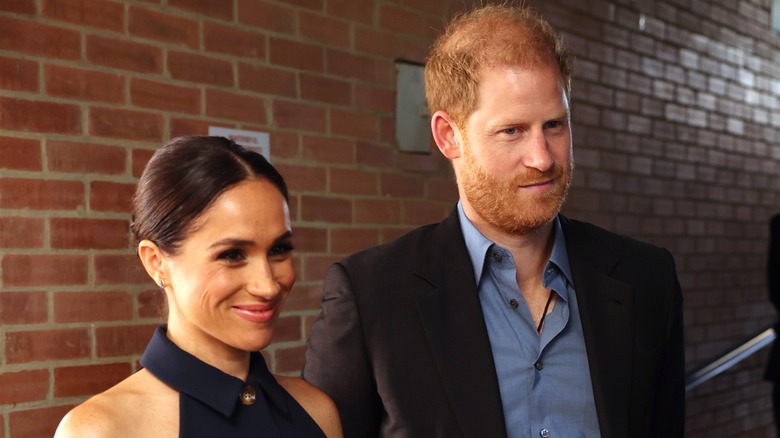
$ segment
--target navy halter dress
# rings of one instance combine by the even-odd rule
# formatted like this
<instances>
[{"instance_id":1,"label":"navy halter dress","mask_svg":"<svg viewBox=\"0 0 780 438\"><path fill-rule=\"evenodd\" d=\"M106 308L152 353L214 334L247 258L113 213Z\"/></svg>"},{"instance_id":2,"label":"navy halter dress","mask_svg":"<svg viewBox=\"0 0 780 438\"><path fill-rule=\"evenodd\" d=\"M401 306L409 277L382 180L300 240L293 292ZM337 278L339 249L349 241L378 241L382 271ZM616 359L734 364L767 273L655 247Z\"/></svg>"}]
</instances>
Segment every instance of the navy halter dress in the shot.
<instances>
[{"instance_id":1,"label":"navy halter dress","mask_svg":"<svg viewBox=\"0 0 780 438\"><path fill-rule=\"evenodd\" d=\"M251 353L249 373L245 382L203 362L180 348L166 337L167 327L163 325L157 328L141 359L141 365L158 378L180 393L180 424L179 437L185 438L246 437L284 437L321 438L326 437L321 429L302 407L276 381L268 369L261 353Z\"/></svg>"}]
</instances>

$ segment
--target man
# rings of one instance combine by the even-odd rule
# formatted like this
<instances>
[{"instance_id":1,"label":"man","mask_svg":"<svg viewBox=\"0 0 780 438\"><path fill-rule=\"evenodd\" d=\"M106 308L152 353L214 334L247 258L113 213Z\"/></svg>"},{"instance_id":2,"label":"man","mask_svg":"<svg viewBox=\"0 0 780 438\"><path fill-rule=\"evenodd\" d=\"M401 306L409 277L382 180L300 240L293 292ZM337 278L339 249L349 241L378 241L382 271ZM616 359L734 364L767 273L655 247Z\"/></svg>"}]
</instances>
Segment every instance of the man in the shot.
<instances>
[{"instance_id":1,"label":"man","mask_svg":"<svg viewBox=\"0 0 780 438\"><path fill-rule=\"evenodd\" d=\"M430 108L433 137L442 154L452 162L461 200L443 223L419 228L385 245L355 254L332 266L325 279L321 315L312 328L303 376L333 398L339 408L346 437L682 437L684 417L684 370L681 293L672 256L667 251L558 215L570 184L573 167L569 110L570 57L549 25L526 8L492 4L456 17L435 44L426 66L426 94Z\"/></svg>"}]
</instances>

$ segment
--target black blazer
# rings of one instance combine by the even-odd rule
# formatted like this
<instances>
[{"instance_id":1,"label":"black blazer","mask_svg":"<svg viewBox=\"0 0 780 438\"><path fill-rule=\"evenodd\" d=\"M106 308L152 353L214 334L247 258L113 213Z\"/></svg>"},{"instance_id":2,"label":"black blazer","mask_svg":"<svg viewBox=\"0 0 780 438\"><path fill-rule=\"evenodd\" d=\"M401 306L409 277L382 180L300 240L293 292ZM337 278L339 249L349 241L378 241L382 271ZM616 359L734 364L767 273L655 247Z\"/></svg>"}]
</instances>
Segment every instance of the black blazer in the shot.
<instances>
[{"instance_id":1,"label":"black blazer","mask_svg":"<svg viewBox=\"0 0 780 438\"><path fill-rule=\"evenodd\" d=\"M325 277L322 310L309 338L303 377L329 394L339 408L346 437L506 437L506 431L492 353L478 296L472 266L461 232L457 209L442 223L416 229L388 244L357 253L332 266ZM682 297L672 257L667 251L561 216L584 332L599 423L603 437L682 437L684 424L684 358L682 328Z\"/></svg>"},{"instance_id":2,"label":"black blazer","mask_svg":"<svg viewBox=\"0 0 780 438\"><path fill-rule=\"evenodd\" d=\"M780 311L780 214L773 217L770 221L769 246L767 264L767 275L769 295L771 301L776 309ZM775 382L780 382L780 341L775 340L772 346L765 373L765 378ZM780 321L779 319L774 328L777 335L780 336Z\"/></svg>"}]
</instances>

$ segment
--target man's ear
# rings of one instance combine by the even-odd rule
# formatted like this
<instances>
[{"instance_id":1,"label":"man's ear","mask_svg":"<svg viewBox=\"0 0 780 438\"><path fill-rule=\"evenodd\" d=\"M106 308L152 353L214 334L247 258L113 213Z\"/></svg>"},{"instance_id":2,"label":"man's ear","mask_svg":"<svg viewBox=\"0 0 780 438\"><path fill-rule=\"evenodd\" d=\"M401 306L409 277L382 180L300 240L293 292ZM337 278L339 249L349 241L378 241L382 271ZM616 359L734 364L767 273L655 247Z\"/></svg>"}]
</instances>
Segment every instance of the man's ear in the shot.
<instances>
[{"instance_id":1,"label":"man's ear","mask_svg":"<svg viewBox=\"0 0 780 438\"><path fill-rule=\"evenodd\" d=\"M462 142L460 130L454 121L446 112L439 110L434 113L431 118L431 129L434 140L441 153L450 160L461 157L461 144Z\"/></svg>"},{"instance_id":2,"label":"man's ear","mask_svg":"<svg viewBox=\"0 0 780 438\"><path fill-rule=\"evenodd\" d=\"M164 254L160 248L153 242L149 240L142 240L138 245L138 254L141 261L148 274L159 287L162 280L165 284L170 282L167 271Z\"/></svg>"}]
</instances>

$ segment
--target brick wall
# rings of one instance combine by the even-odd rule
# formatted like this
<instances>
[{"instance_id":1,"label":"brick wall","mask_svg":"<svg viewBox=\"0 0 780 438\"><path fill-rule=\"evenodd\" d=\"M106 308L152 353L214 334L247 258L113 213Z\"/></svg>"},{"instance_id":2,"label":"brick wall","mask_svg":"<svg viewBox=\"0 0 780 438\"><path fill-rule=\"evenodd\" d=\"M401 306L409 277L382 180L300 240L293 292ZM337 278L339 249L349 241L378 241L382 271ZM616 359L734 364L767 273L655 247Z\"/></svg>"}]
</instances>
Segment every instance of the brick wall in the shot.
<instances>
[{"instance_id":1,"label":"brick wall","mask_svg":"<svg viewBox=\"0 0 780 438\"><path fill-rule=\"evenodd\" d=\"M0 438L47 437L68 408L131 373L154 325L159 324L159 293L140 267L128 235L128 202L137 178L154 149L174 135L206 133L209 125L270 132L272 159L289 181L296 242L296 266L299 276L267 358L276 372L295 373L301 368L305 338L318 310L321 281L326 266L348 253L390 239L415 225L441 220L457 198L448 164L438 155L401 154L394 144L394 59L421 61L444 18L463 6L462 0L0 0L0 409ZM574 188L565 209L568 214L669 248L676 258L685 295L688 365L694 366L771 322L776 314L767 301L764 269L768 218L780 209L780 38L768 28L770 0L702 1L591 0L586 2L537 1L544 15L563 33L578 59L573 94L576 170ZM767 384L761 381L764 352L688 394L688 437L774 435Z\"/></svg>"}]
</instances>

